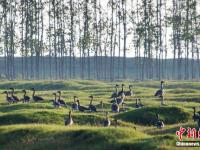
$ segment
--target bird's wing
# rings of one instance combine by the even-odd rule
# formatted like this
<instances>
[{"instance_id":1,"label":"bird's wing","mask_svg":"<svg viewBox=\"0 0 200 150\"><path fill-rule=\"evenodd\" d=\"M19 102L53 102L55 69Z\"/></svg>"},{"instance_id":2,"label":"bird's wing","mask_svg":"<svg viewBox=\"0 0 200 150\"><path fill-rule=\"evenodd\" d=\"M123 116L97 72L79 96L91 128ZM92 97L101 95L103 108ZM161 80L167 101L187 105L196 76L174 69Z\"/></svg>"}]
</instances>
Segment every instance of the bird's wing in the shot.
<instances>
[{"instance_id":1,"label":"bird's wing","mask_svg":"<svg viewBox=\"0 0 200 150\"><path fill-rule=\"evenodd\" d=\"M157 90L154 96L159 96L163 93L162 92L159 88L159 90Z\"/></svg>"},{"instance_id":2,"label":"bird's wing","mask_svg":"<svg viewBox=\"0 0 200 150\"><path fill-rule=\"evenodd\" d=\"M45 100L43 98L39 96L35 96L35 98L37 98L39 100Z\"/></svg>"},{"instance_id":3,"label":"bird's wing","mask_svg":"<svg viewBox=\"0 0 200 150\"><path fill-rule=\"evenodd\" d=\"M13 95L13 97L14 99L19 101L19 98L18 97Z\"/></svg>"}]
</instances>

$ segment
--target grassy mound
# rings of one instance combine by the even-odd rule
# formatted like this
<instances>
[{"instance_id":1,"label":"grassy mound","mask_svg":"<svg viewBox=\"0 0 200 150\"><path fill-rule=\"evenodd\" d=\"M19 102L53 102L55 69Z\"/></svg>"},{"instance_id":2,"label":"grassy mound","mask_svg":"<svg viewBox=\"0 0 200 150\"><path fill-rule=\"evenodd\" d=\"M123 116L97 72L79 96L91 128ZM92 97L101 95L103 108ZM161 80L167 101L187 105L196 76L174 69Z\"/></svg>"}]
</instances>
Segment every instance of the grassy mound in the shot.
<instances>
[{"instance_id":1,"label":"grassy mound","mask_svg":"<svg viewBox=\"0 0 200 150\"><path fill-rule=\"evenodd\" d=\"M62 113L49 111L31 111L33 112L15 113L9 113L2 115L0 115L0 125L18 124L27 123L33 123L52 124L64 124L64 120L67 116L67 115ZM83 125L101 125L104 119L105 118L94 114L75 114L74 112L73 117L73 119L76 124Z\"/></svg>"},{"instance_id":2,"label":"grassy mound","mask_svg":"<svg viewBox=\"0 0 200 150\"><path fill-rule=\"evenodd\" d=\"M156 149L157 145L154 145L150 140L152 137L138 131L133 130L129 128L107 128L85 127L86 126L79 127L75 126L67 127L52 125L12 125L10 126L0 126L0 148L5 149L13 149L17 150L26 147L27 150L32 149L39 149L41 150L46 149L51 150L58 149L74 149L78 150L81 149L94 150L114 149L116 150L127 149L125 150L142 148L145 149L151 148L152 149ZM145 142L145 147L144 145Z\"/></svg>"},{"instance_id":3,"label":"grassy mound","mask_svg":"<svg viewBox=\"0 0 200 150\"><path fill-rule=\"evenodd\" d=\"M186 122L190 119L190 115L188 112L181 108L177 107L148 107L146 108L138 109L121 114L117 115L116 114L116 118L120 119L124 121L133 122L137 124L148 125L154 125L156 121L156 117L155 113L156 111L159 115L159 119L163 121L164 121L165 124L173 124L182 122Z\"/></svg>"}]
</instances>

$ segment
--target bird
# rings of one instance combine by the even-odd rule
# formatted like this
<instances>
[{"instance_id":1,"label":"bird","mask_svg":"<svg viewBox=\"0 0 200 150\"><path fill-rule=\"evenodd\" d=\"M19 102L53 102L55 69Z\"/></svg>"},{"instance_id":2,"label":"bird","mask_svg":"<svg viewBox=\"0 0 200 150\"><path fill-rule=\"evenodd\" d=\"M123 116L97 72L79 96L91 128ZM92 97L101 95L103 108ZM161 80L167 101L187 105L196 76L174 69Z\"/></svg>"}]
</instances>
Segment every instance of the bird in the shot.
<instances>
[{"instance_id":1,"label":"bird","mask_svg":"<svg viewBox=\"0 0 200 150\"><path fill-rule=\"evenodd\" d=\"M91 97L89 107L87 108L89 108L91 112L97 112L96 109L96 108L93 104L92 106L93 99L93 95L89 96L90 99Z\"/></svg>"},{"instance_id":2,"label":"bird","mask_svg":"<svg viewBox=\"0 0 200 150\"><path fill-rule=\"evenodd\" d=\"M198 121L198 127L200 128L200 112L198 112L199 114L196 114L196 109L197 108L193 107L193 116L192 117L194 121Z\"/></svg>"},{"instance_id":3,"label":"bird","mask_svg":"<svg viewBox=\"0 0 200 150\"><path fill-rule=\"evenodd\" d=\"M14 101L13 97L8 96L8 91L5 91L1 94L6 94L6 100L9 104L14 102Z\"/></svg>"},{"instance_id":4,"label":"bird","mask_svg":"<svg viewBox=\"0 0 200 150\"><path fill-rule=\"evenodd\" d=\"M139 100L139 105L140 107L144 107L145 106L141 103L141 99L139 97L138 102Z\"/></svg>"},{"instance_id":5,"label":"bird","mask_svg":"<svg viewBox=\"0 0 200 150\"><path fill-rule=\"evenodd\" d=\"M103 106L103 101L100 101L101 111L103 112L104 111Z\"/></svg>"},{"instance_id":6,"label":"bird","mask_svg":"<svg viewBox=\"0 0 200 150\"><path fill-rule=\"evenodd\" d=\"M31 88L31 91L33 91L32 97L33 101L38 102L39 101L43 101L44 99L42 97L38 96L35 95L35 89L33 88Z\"/></svg>"},{"instance_id":7,"label":"bird","mask_svg":"<svg viewBox=\"0 0 200 150\"><path fill-rule=\"evenodd\" d=\"M164 105L164 97L163 96L164 92L163 85L164 81L161 81L161 86L159 90L157 90L154 96L160 97L161 99L161 105Z\"/></svg>"},{"instance_id":8,"label":"bird","mask_svg":"<svg viewBox=\"0 0 200 150\"><path fill-rule=\"evenodd\" d=\"M56 97L55 98L53 101L53 106L57 108L60 107L60 104L57 100L57 94L55 93L52 94Z\"/></svg>"},{"instance_id":9,"label":"bird","mask_svg":"<svg viewBox=\"0 0 200 150\"><path fill-rule=\"evenodd\" d=\"M116 101L118 105L121 105L124 101L124 97L122 95L121 98L116 98Z\"/></svg>"},{"instance_id":10,"label":"bird","mask_svg":"<svg viewBox=\"0 0 200 150\"><path fill-rule=\"evenodd\" d=\"M76 110L80 110L78 108L78 104L76 100L77 96L74 96L74 100L72 104L72 109L73 111Z\"/></svg>"},{"instance_id":11,"label":"bird","mask_svg":"<svg viewBox=\"0 0 200 150\"><path fill-rule=\"evenodd\" d=\"M80 101L81 100L77 99L78 106L78 110L81 112L88 111L90 111L90 109L86 107L80 105Z\"/></svg>"},{"instance_id":12,"label":"bird","mask_svg":"<svg viewBox=\"0 0 200 150\"><path fill-rule=\"evenodd\" d=\"M111 106L112 113L113 112L119 112L119 104L118 106L116 99L115 101Z\"/></svg>"},{"instance_id":13,"label":"bird","mask_svg":"<svg viewBox=\"0 0 200 150\"><path fill-rule=\"evenodd\" d=\"M157 119L156 123L156 127L160 129L164 128L164 122L160 120L159 119L158 113L156 113L156 121Z\"/></svg>"},{"instance_id":14,"label":"bird","mask_svg":"<svg viewBox=\"0 0 200 150\"><path fill-rule=\"evenodd\" d=\"M70 109L68 117L65 121L65 126L69 126L73 124L74 123L72 117L71 113L72 113Z\"/></svg>"},{"instance_id":15,"label":"bird","mask_svg":"<svg viewBox=\"0 0 200 150\"><path fill-rule=\"evenodd\" d=\"M117 102L118 105L121 105L124 101L124 97L120 96L122 97L120 98L115 97L114 100L111 100L111 103L116 102Z\"/></svg>"},{"instance_id":16,"label":"bird","mask_svg":"<svg viewBox=\"0 0 200 150\"><path fill-rule=\"evenodd\" d=\"M157 90L154 96L162 97L163 95L163 85L164 81L161 81L161 86L159 90Z\"/></svg>"},{"instance_id":17,"label":"bird","mask_svg":"<svg viewBox=\"0 0 200 150\"><path fill-rule=\"evenodd\" d=\"M61 104L59 105L65 106L67 104L64 102L65 101L61 99L61 91L57 91L57 92L59 95L58 96L58 100L57 101Z\"/></svg>"},{"instance_id":18,"label":"bird","mask_svg":"<svg viewBox=\"0 0 200 150\"><path fill-rule=\"evenodd\" d=\"M22 101L23 99L23 103L28 102L30 101L30 97L26 95L26 90L25 89L21 91L24 93L23 97Z\"/></svg>"},{"instance_id":19,"label":"bird","mask_svg":"<svg viewBox=\"0 0 200 150\"><path fill-rule=\"evenodd\" d=\"M104 126L107 127L111 125L111 122L108 116L108 112L106 112L106 119L104 121Z\"/></svg>"},{"instance_id":20,"label":"bird","mask_svg":"<svg viewBox=\"0 0 200 150\"><path fill-rule=\"evenodd\" d=\"M126 85L122 84L121 86L122 88L120 92L118 92L118 98L120 96L125 97L124 90L124 86Z\"/></svg>"},{"instance_id":21,"label":"bird","mask_svg":"<svg viewBox=\"0 0 200 150\"><path fill-rule=\"evenodd\" d=\"M129 85L129 91L127 91L125 92L125 96L133 96L132 85Z\"/></svg>"},{"instance_id":22,"label":"bird","mask_svg":"<svg viewBox=\"0 0 200 150\"><path fill-rule=\"evenodd\" d=\"M193 116L192 117L195 122L198 118L198 116L196 114L196 109L197 108L193 107Z\"/></svg>"},{"instance_id":23,"label":"bird","mask_svg":"<svg viewBox=\"0 0 200 150\"><path fill-rule=\"evenodd\" d=\"M13 99L15 103L16 101L16 103L20 101L18 97L14 95L14 91L15 93L14 88L11 87L10 89L11 91L11 96Z\"/></svg>"},{"instance_id":24,"label":"bird","mask_svg":"<svg viewBox=\"0 0 200 150\"><path fill-rule=\"evenodd\" d=\"M135 108L140 108L140 104L138 102L138 98L136 98L136 101Z\"/></svg>"},{"instance_id":25,"label":"bird","mask_svg":"<svg viewBox=\"0 0 200 150\"><path fill-rule=\"evenodd\" d=\"M114 98L118 96L118 89L119 85L117 83L115 86L115 92L112 93L111 98Z\"/></svg>"}]
</instances>

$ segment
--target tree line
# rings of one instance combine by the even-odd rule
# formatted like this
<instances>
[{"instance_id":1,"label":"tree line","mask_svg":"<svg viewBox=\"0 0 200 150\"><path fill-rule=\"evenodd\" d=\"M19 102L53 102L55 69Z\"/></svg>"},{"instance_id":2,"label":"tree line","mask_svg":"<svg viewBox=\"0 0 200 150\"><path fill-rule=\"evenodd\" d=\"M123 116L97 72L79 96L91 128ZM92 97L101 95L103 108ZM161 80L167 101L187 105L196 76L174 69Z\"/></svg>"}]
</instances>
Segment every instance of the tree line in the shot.
<instances>
[{"instance_id":1,"label":"tree line","mask_svg":"<svg viewBox=\"0 0 200 150\"><path fill-rule=\"evenodd\" d=\"M197 0L110 0L105 1L97 0L0 0L0 54L2 59L0 61L4 67L0 70L1 76L9 80L20 79L26 80L33 79L87 79L108 80L113 81L119 79L135 79L140 80L159 79L171 79L178 80L199 79L200 75L199 41L200 27L200 16L197 8L199 4Z\"/></svg>"}]
</instances>

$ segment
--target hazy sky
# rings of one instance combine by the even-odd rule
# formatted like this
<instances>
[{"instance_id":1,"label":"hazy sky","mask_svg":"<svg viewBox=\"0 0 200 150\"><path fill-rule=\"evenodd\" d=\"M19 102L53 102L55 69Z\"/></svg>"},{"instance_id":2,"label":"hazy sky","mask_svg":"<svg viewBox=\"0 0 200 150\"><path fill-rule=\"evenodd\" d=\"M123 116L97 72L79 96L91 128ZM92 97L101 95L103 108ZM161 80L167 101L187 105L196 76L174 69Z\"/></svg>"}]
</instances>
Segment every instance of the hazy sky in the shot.
<instances>
[{"instance_id":1,"label":"hazy sky","mask_svg":"<svg viewBox=\"0 0 200 150\"><path fill-rule=\"evenodd\" d=\"M168 58L171 58L172 56L172 51L173 51L170 40L170 36L172 32L171 28L167 28L167 32L166 34L167 40L164 39L164 36L163 37L163 46L167 45L167 51ZM127 49L128 49L127 53L127 57L134 57L135 55L135 49L132 41L133 39L134 34L133 33L127 36ZM131 0L127 0L127 9L129 13L132 10L136 10L136 4L137 0ZM108 14L109 16L111 13L111 8L107 6L108 0L99 1L101 2L103 8ZM48 21L47 8L44 12L44 23L46 26L47 29ZM162 0L163 2L167 2L167 8L171 8L172 4L172 0ZM127 19L127 26L128 28L132 27L132 25L129 19ZM165 15L164 7L163 5L162 14L163 15ZM156 0L153 0L153 3L155 7L156 5ZM166 30L164 27L162 33L164 35ZM16 30L17 34L20 34L20 32L17 28ZM46 40L45 33L44 35L44 41ZM116 50L116 55L118 55L118 50ZM122 31L121 34L123 37L123 30L120 31ZM78 51L77 52L77 56L79 56ZM15 55L18 56L19 56L19 53ZM21 19L18 19L18 23L20 20ZM141 0L139 0L137 1L141 2ZM123 44L123 41L120 42ZM118 49L118 47L115 48ZM199 2L198 5L199 7ZM122 57L122 52L121 55ZM2 11L1 9L0 11ZM115 32L116 34L116 31ZM123 48L123 45L122 46Z\"/></svg>"}]
</instances>

